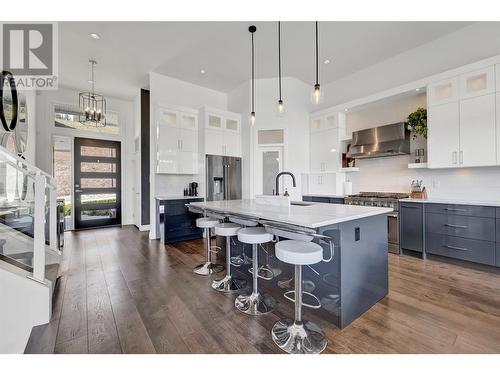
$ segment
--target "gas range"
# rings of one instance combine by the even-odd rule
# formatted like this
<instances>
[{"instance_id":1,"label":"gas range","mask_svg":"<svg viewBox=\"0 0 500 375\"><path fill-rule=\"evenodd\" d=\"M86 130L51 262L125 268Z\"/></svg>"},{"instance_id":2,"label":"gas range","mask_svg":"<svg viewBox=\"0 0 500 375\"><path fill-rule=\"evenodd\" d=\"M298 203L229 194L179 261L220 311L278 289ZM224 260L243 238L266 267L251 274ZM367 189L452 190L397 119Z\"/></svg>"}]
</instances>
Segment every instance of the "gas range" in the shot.
<instances>
[{"instance_id":1,"label":"gas range","mask_svg":"<svg viewBox=\"0 0 500 375\"><path fill-rule=\"evenodd\" d=\"M400 250L399 245L399 199L409 198L409 193L370 192L362 192L355 195L351 195L345 198L345 204L352 205L372 206L379 207L388 207L393 209L393 211L387 215L388 221L388 252L399 254Z\"/></svg>"},{"instance_id":2,"label":"gas range","mask_svg":"<svg viewBox=\"0 0 500 375\"><path fill-rule=\"evenodd\" d=\"M370 206L381 207L388 207L392 209L397 212L399 211L399 199L409 198L409 193L376 192L361 192L355 195L351 195L345 198L345 204L354 205Z\"/></svg>"}]
</instances>

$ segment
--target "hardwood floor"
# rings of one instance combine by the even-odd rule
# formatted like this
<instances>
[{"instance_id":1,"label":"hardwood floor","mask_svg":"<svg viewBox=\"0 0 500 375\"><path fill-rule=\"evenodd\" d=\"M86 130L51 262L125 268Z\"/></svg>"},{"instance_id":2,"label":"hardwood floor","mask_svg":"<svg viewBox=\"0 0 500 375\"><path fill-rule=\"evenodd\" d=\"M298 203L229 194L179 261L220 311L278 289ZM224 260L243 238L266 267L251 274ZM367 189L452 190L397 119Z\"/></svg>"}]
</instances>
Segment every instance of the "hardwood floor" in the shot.
<instances>
[{"instance_id":1,"label":"hardwood floor","mask_svg":"<svg viewBox=\"0 0 500 375\"><path fill-rule=\"evenodd\" d=\"M234 295L223 295L212 290L208 278L194 275L191 269L203 260L202 242L197 240L164 247L159 241L150 241L146 232L139 232L134 226L120 228L99 229L66 234L65 255L61 270L62 275L55 293L53 317L49 324L34 328L25 353L281 353L270 337L270 329L281 316L293 317L293 305L283 299L273 314L259 317L249 317L234 309ZM324 329L328 339L327 353L500 353L500 274L492 270L484 270L431 260L425 262L409 256L402 257L389 254L390 294L343 331L317 318L312 319ZM308 310L304 309L305 319L309 316Z\"/></svg>"}]
</instances>

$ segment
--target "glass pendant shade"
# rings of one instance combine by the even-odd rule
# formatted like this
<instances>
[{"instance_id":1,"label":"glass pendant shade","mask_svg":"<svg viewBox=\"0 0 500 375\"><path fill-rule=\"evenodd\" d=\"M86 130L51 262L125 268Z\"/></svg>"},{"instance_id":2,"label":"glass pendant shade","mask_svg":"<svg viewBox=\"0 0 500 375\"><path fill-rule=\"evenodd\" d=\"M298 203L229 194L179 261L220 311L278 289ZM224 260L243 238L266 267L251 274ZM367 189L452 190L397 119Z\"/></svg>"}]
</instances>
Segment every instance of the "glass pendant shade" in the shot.
<instances>
[{"instance_id":1,"label":"glass pendant shade","mask_svg":"<svg viewBox=\"0 0 500 375\"><path fill-rule=\"evenodd\" d=\"M316 105L322 103L324 98L324 90L322 90L319 84L315 84L311 92L311 103Z\"/></svg>"},{"instance_id":2,"label":"glass pendant shade","mask_svg":"<svg viewBox=\"0 0 500 375\"><path fill-rule=\"evenodd\" d=\"M278 100L277 104L277 108L278 114L283 114L285 109L284 110L284 105L282 100Z\"/></svg>"},{"instance_id":3,"label":"glass pendant shade","mask_svg":"<svg viewBox=\"0 0 500 375\"><path fill-rule=\"evenodd\" d=\"M254 111L252 111L250 115L250 121L251 125L254 125L256 120L256 115Z\"/></svg>"}]
</instances>

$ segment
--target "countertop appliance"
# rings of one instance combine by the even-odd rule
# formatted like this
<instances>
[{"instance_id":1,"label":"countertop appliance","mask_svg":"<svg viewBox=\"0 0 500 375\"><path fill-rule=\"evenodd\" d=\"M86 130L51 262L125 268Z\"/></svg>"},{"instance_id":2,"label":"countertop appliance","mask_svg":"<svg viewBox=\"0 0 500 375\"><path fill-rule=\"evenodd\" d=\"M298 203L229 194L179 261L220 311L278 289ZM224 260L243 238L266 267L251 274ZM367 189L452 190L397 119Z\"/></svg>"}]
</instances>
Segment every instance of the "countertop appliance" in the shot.
<instances>
[{"instance_id":1,"label":"countertop appliance","mask_svg":"<svg viewBox=\"0 0 500 375\"><path fill-rule=\"evenodd\" d=\"M352 143L346 157L358 159L410 154L410 132L406 127L404 122L391 124L352 132Z\"/></svg>"},{"instance_id":2,"label":"countertop appliance","mask_svg":"<svg viewBox=\"0 0 500 375\"><path fill-rule=\"evenodd\" d=\"M242 181L241 158L237 157L230 157L215 155L206 155L206 201L233 200L237 200L242 198Z\"/></svg>"},{"instance_id":3,"label":"countertop appliance","mask_svg":"<svg viewBox=\"0 0 500 375\"><path fill-rule=\"evenodd\" d=\"M389 207L393 209L393 212L387 214L388 218L388 236L389 252L399 254L399 199L409 198L409 193L374 192L361 192L358 194L349 196L344 199L345 204L356 205L382 207Z\"/></svg>"}]
</instances>

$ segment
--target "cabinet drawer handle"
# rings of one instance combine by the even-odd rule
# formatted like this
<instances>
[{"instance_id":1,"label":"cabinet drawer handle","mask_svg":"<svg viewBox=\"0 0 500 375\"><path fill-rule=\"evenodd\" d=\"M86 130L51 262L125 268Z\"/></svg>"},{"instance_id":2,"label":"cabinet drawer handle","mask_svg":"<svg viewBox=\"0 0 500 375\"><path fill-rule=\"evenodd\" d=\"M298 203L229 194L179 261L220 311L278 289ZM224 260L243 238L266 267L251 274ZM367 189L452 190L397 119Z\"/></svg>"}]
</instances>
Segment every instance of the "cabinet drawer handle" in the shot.
<instances>
[{"instance_id":1,"label":"cabinet drawer handle","mask_svg":"<svg viewBox=\"0 0 500 375\"><path fill-rule=\"evenodd\" d=\"M456 152L452 152L452 164L457 164L457 152L455 151Z\"/></svg>"},{"instance_id":2,"label":"cabinet drawer handle","mask_svg":"<svg viewBox=\"0 0 500 375\"><path fill-rule=\"evenodd\" d=\"M455 250L464 251L470 251L469 249L461 247L458 247L450 245L444 245L444 247Z\"/></svg>"},{"instance_id":3,"label":"cabinet drawer handle","mask_svg":"<svg viewBox=\"0 0 500 375\"><path fill-rule=\"evenodd\" d=\"M445 226L453 228L461 228L465 229L469 227L462 225L449 224L445 224Z\"/></svg>"},{"instance_id":4,"label":"cabinet drawer handle","mask_svg":"<svg viewBox=\"0 0 500 375\"><path fill-rule=\"evenodd\" d=\"M467 209L450 208L445 208L446 211L464 212L467 212Z\"/></svg>"}]
</instances>

